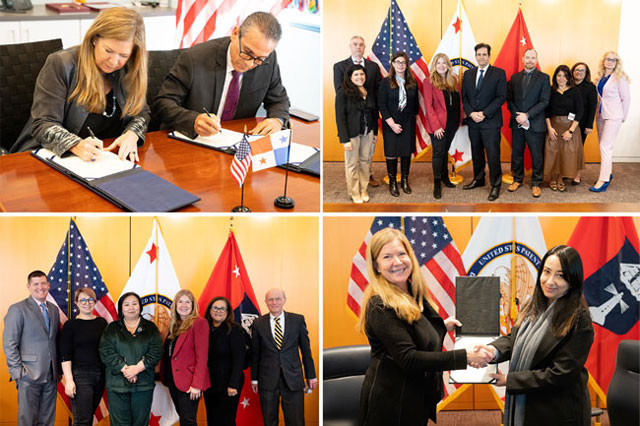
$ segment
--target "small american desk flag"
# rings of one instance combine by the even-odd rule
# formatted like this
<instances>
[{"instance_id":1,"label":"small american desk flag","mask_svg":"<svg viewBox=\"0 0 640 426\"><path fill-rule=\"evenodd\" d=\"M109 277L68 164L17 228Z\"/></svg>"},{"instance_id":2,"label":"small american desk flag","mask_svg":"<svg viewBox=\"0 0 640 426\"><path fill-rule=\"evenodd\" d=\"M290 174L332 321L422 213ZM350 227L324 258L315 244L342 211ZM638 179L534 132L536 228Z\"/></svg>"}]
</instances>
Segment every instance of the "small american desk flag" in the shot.
<instances>
[{"instance_id":1,"label":"small american desk flag","mask_svg":"<svg viewBox=\"0 0 640 426\"><path fill-rule=\"evenodd\" d=\"M245 133L242 140L238 145L230 169L231 173L240 188L243 184L252 161L251 153L251 149Z\"/></svg>"}]
</instances>

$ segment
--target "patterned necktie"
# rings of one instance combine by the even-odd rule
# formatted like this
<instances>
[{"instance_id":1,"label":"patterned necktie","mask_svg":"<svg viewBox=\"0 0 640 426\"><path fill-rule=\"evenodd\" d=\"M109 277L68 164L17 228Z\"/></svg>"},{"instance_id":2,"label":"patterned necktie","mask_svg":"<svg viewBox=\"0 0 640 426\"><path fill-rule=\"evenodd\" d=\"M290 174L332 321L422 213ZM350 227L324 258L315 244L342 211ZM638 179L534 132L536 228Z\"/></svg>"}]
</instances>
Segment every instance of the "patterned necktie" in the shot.
<instances>
[{"instance_id":1,"label":"patterned necktie","mask_svg":"<svg viewBox=\"0 0 640 426\"><path fill-rule=\"evenodd\" d=\"M238 103L239 95L239 80L241 75L242 74L235 70L232 70L232 79L229 85L228 90L226 97L225 104L221 119L223 121L228 121L233 119L236 109Z\"/></svg>"},{"instance_id":2,"label":"patterned necktie","mask_svg":"<svg viewBox=\"0 0 640 426\"><path fill-rule=\"evenodd\" d=\"M476 87L476 92L478 92L480 90L483 79L484 71L486 70L479 70L480 74L480 75L477 82Z\"/></svg>"},{"instance_id":3,"label":"patterned necktie","mask_svg":"<svg viewBox=\"0 0 640 426\"><path fill-rule=\"evenodd\" d=\"M44 319L48 334L50 331L50 318L45 303L41 303L40 306Z\"/></svg>"},{"instance_id":4,"label":"patterned necktie","mask_svg":"<svg viewBox=\"0 0 640 426\"><path fill-rule=\"evenodd\" d=\"M276 345L277 349L280 350L282 349L283 339L283 333L279 318L278 316L275 320L274 333Z\"/></svg>"}]
</instances>

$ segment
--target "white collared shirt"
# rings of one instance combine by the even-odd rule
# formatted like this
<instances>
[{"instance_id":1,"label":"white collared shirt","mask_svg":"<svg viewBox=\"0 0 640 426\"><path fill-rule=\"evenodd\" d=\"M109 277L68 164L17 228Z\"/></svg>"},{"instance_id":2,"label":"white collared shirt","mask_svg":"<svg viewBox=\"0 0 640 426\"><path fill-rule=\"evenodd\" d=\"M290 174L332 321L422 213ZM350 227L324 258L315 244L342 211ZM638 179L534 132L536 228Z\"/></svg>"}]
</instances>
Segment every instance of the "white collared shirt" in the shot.
<instances>
[{"instance_id":1,"label":"white collared shirt","mask_svg":"<svg viewBox=\"0 0 640 426\"><path fill-rule=\"evenodd\" d=\"M285 318L284 311L282 311L282 313L278 316L281 327L283 336L284 336L285 330ZM272 335L274 339L275 340L276 340L275 335L275 318L271 313L270 316L270 323Z\"/></svg>"},{"instance_id":2,"label":"white collared shirt","mask_svg":"<svg viewBox=\"0 0 640 426\"><path fill-rule=\"evenodd\" d=\"M476 75L476 88L477 86L478 80L480 76L480 71L483 70L484 70L483 76L483 80L486 77L487 71L490 66L490 64L487 64L484 68L478 67L478 71Z\"/></svg>"},{"instance_id":3,"label":"white collared shirt","mask_svg":"<svg viewBox=\"0 0 640 426\"><path fill-rule=\"evenodd\" d=\"M364 57L360 59L360 66L361 64L364 68L365 61L365 58ZM355 61L357 61L356 58L355 59L352 55L351 59L354 65L359 64Z\"/></svg>"},{"instance_id":4,"label":"white collared shirt","mask_svg":"<svg viewBox=\"0 0 640 426\"><path fill-rule=\"evenodd\" d=\"M230 43L227 50L226 61L226 65L225 80L223 86L223 90L221 95L219 107L216 114L220 119L224 110L227 95L230 84L233 77L232 72L234 69L231 60L230 52L230 48L231 44ZM243 74L241 73L239 77L239 91L242 86Z\"/></svg>"}]
</instances>

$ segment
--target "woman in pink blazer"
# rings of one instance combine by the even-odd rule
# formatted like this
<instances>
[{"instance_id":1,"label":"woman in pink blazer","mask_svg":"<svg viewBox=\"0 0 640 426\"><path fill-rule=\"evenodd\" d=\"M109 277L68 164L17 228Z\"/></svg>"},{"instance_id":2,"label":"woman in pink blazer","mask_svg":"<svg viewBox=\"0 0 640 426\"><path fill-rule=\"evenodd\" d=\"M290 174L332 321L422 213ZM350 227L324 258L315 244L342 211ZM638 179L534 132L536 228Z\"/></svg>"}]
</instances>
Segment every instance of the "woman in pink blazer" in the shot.
<instances>
[{"instance_id":1,"label":"woman in pink blazer","mask_svg":"<svg viewBox=\"0 0 640 426\"><path fill-rule=\"evenodd\" d=\"M602 58L599 65L598 80L596 85L600 101L596 120L601 156L601 167L598 181L589 189L593 192L605 192L613 178L612 171L612 161L613 145L621 125L627 119L630 101L629 78L623 70L622 62L616 52L608 51Z\"/></svg>"},{"instance_id":2,"label":"woman in pink blazer","mask_svg":"<svg viewBox=\"0 0 640 426\"><path fill-rule=\"evenodd\" d=\"M169 327L169 334L165 342L164 355L161 362L160 373L163 383L168 387L179 417L180 426L197 426L196 420L199 401L203 391L210 387L210 379L208 368L209 325L204 318L199 317L198 306L192 293L188 290L180 290L175 296L171 309L171 317Z\"/></svg>"},{"instance_id":3,"label":"woman in pink blazer","mask_svg":"<svg viewBox=\"0 0 640 426\"><path fill-rule=\"evenodd\" d=\"M424 82L422 92L426 110L426 128L432 142L432 163L434 178L434 198L441 199L441 183L450 188L456 187L450 181L447 168L448 153L451 143L460 124L463 113L457 78L453 71L451 63L447 55L443 53L437 53L432 61L429 79Z\"/></svg>"}]
</instances>

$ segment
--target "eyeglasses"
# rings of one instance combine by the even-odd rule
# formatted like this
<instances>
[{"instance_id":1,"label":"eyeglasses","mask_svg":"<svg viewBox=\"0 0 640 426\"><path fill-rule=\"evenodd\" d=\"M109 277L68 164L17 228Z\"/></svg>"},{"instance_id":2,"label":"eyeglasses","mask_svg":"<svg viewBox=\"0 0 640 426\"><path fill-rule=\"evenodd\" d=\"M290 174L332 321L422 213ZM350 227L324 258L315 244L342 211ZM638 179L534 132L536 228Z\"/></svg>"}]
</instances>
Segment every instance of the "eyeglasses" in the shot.
<instances>
[{"instance_id":1,"label":"eyeglasses","mask_svg":"<svg viewBox=\"0 0 640 426\"><path fill-rule=\"evenodd\" d=\"M81 304L91 304L95 303L95 299L91 298L83 298L78 300L78 302Z\"/></svg>"},{"instance_id":2,"label":"eyeglasses","mask_svg":"<svg viewBox=\"0 0 640 426\"><path fill-rule=\"evenodd\" d=\"M239 56L244 60L249 61L253 61L253 64L258 66L263 65L265 65L269 63L267 59L267 57L256 57L247 52L246 52L242 50L241 41L241 34L240 32L238 37L239 43Z\"/></svg>"},{"instance_id":3,"label":"eyeglasses","mask_svg":"<svg viewBox=\"0 0 640 426\"><path fill-rule=\"evenodd\" d=\"M211 311L218 312L226 312L227 310L227 308L225 307L219 307L213 306L211 309Z\"/></svg>"},{"instance_id":4,"label":"eyeglasses","mask_svg":"<svg viewBox=\"0 0 640 426\"><path fill-rule=\"evenodd\" d=\"M392 62L396 64L397 65L405 65L405 66L407 65L406 61L402 60L396 60Z\"/></svg>"},{"instance_id":5,"label":"eyeglasses","mask_svg":"<svg viewBox=\"0 0 640 426\"><path fill-rule=\"evenodd\" d=\"M617 62L617 58L605 58L605 61L610 62Z\"/></svg>"},{"instance_id":6,"label":"eyeglasses","mask_svg":"<svg viewBox=\"0 0 640 426\"><path fill-rule=\"evenodd\" d=\"M576 69L575 68L574 73L584 73L587 71L583 69Z\"/></svg>"}]
</instances>

